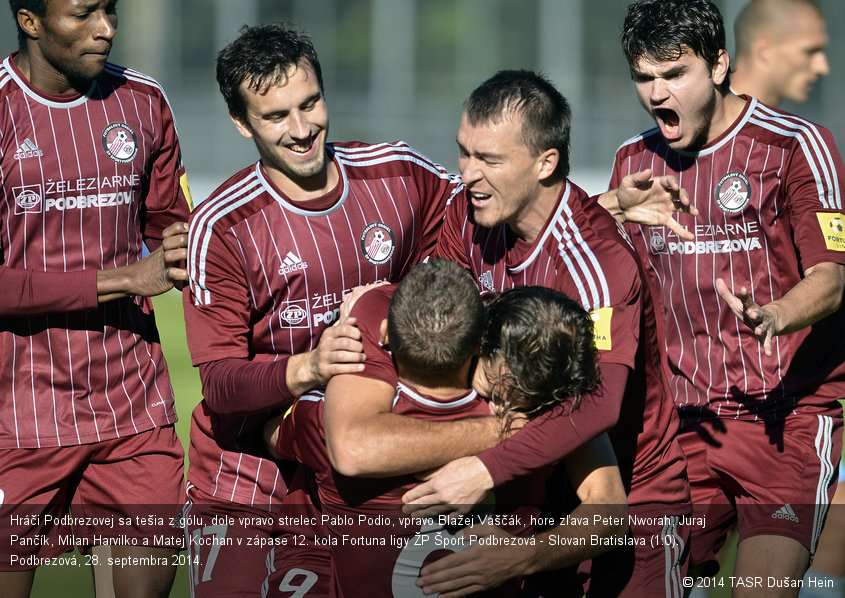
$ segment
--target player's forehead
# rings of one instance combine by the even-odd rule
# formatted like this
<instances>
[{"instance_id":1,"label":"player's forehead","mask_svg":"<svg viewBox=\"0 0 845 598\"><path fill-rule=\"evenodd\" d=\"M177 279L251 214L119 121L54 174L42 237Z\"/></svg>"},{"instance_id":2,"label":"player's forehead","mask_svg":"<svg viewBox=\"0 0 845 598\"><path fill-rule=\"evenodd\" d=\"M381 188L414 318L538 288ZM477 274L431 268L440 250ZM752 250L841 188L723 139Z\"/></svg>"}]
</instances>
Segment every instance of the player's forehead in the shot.
<instances>
[{"instance_id":1,"label":"player's forehead","mask_svg":"<svg viewBox=\"0 0 845 598\"><path fill-rule=\"evenodd\" d=\"M633 64L631 69L634 74L644 75L659 76L682 69L687 70L700 64L705 65L704 59L696 55L692 50L685 46L681 46L681 51L677 58L665 59L658 58L649 54L644 54Z\"/></svg>"},{"instance_id":2,"label":"player's forehead","mask_svg":"<svg viewBox=\"0 0 845 598\"><path fill-rule=\"evenodd\" d=\"M252 106L272 104L279 104L278 109L290 108L296 106L310 98L321 94L319 83L313 67L307 64L289 66L265 77L263 81L257 78L247 78L241 82L240 89L247 104Z\"/></svg>"},{"instance_id":3,"label":"player's forehead","mask_svg":"<svg viewBox=\"0 0 845 598\"><path fill-rule=\"evenodd\" d=\"M90 10L99 8L116 7L117 0L45 0L45 10L47 14L62 14L74 11Z\"/></svg>"},{"instance_id":4,"label":"player's forehead","mask_svg":"<svg viewBox=\"0 0 845 598\"><path fill-rule=\"evenodd\" d=\"M474 151L492 150L494 148L504 146L512 146L516 140L521 142L522 120L521 114L513 110L505 110L497 117L477 121L473 121L465 110L462 115L457 137L458 144L465 149L470 149Z\"/></svg>"}]
</instances>

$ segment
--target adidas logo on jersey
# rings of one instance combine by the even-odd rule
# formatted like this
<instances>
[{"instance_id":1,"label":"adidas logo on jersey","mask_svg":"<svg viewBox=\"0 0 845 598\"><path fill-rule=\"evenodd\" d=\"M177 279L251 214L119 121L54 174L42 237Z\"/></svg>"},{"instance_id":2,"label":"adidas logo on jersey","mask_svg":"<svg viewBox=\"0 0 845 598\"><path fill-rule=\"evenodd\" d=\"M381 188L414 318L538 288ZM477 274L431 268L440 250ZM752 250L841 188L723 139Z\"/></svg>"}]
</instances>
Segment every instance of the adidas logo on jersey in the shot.
<instances>
[{"instance_id":1,"label":"adidas logo on jersey","mask_svg":"<svg viewBox=\"0 0 845 598\"><path fill-rule=\"evenodd\" d=\"M13 156L15 159L20 160L33 157L42 157L44 154L28 137L19 147Z\"/></svg>"},{"instance_id":2,"label":"adidas logo on jersey","mask_svg":"<svg viewBox=\"0 0 845 598\"><path fill-rule=\"evenodd\" d=\"M308 265L307 262L302 261L299 257L292 252L289 251L283 260L281 265L278 270L278 275L286 275L294 271L307 269Z\"/></svg>"},{"instance_id":3,"label":"adidas logo on jersey","mask_svg":"<svg viewBox=\"0 0 845 598\"><path fill-rule=\"evenodd\" d=\"M775 519L781 519L799 523L799 519L789 503L784 505L770 516Z\"/></svg>"}]
</instances>

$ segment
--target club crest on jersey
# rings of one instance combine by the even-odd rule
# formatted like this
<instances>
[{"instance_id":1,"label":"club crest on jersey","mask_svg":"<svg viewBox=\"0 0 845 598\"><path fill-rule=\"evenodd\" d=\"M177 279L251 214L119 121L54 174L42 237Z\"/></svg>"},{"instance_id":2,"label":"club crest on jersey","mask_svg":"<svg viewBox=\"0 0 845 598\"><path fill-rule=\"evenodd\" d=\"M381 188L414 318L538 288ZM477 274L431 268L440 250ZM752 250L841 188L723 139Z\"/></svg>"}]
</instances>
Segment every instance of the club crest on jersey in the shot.
<instances>
[{"instance_id":1,"label":"club crest on jersey","mask_svg":"<svg viewBox=\"0 0 845 598\"><path fill-rule=\"evenodd\" d=\"M722 177L716 187L714 197L717 204L722 211L733 214L741 212L747 206L751 199L752 193L750 182L744 174L737 172L731 172Z\"/></svg>"},{"instance_id":2,"label":"club crest on jersey","mask_svg":"<svg viewBox=\"0 0 845 598\"><path fill-rule=\"evenodd\" d=\"M116 122L108 125L104 130L101 136L101 141L104 151L113 161L123 164L131 162L136 156L138 152L138 146L137 137L135 133L126 123Z\"/></svg>"},{"instance_id":3,"label":"club crest on jersey","mask_svg":"<svg viewBox=\"0 0 845 598\"><path fill-rule=\"evenodd\" d=\"M392 256L395 249L395 238L391 229L383 223L379 222L374 222L367 225L363 231L360 241L361 249L366 260L370 263L377 266L385 264Z\"/></svg>"},{"instance_id":4,"label":"club crest on jersey","mask_svg":"<svg viewBox=\"0 0 845 598\"><path fill-rule=\"evenodd\" d=\"M15 214L38 213L42 212L42 190L40 185L23 185L25 186L13 187L13 193L15 201Z\"/></svg>"}]
</instances>

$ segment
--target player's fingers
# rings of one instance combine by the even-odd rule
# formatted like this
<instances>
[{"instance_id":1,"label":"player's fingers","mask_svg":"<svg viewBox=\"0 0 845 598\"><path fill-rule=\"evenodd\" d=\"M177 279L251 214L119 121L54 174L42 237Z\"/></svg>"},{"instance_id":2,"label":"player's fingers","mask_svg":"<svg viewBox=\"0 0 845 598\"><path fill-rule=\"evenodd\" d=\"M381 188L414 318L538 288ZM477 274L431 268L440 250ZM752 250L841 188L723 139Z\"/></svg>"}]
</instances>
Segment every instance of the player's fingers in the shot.
<instances>
[{"instance_id":1,"label":"player's fingers","mask_svg":"<svg viewBox=\"0 0 845 598\"><path fill-rule=\"evenodd\" d=\"M172 281L187 282L189 278L187 270L181 268L171 267L167 269L167 275L168 279Z\"/></svg>"},{"instance_id":2,"label":"player's fingers","mask_svg":"<svg viewBox=\"0 0 845 598\"><path fill-rule=\"evenodd\" d=\"M637 186L647 182L652 178L652 171L650 168L627 175L625 178L631 186Z\"/></svg>"},{"instance_id":3,"label":"player's fingers","mask_svg":"<svg viewBox=\"0 0 845 598\"><path fill-rule=\"evenodd\" d=\"M162 233L162 237L165 238L184 233L188 233L189 227L188 222L175 222L164 229Z\"/></svg>"},{"instance_id":4,"label":"player's fingers","mask_svg":"<svg viewBox=\"0 0 845 598\"><path fill-rule=\"evenodd\" d=\"M666 222L666 226L672 231L679 237L685 240L689 241L693 241L695 237L692 233L682 226L673 218L669 218Z\"/></svg>"}]
</instances>

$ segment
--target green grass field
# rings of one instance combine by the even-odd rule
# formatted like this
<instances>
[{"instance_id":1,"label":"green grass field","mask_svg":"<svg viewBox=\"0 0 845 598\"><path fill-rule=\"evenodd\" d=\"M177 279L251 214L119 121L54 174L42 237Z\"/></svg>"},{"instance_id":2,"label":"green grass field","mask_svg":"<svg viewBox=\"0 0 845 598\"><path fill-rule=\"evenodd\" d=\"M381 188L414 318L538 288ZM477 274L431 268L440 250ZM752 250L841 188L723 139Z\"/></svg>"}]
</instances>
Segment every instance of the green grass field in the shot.
<instances>
[{"instance_id":1,"label":"green grass field","mask_svg":"<svg viewBox=\"0 0 845 598\"><path fill-rule=\"evenodd\" d=\"M181 297L177 292L172 291L154 299L157 322L175 393L179 421L176 425L177 432L185 447L186 455L189 435L190 413L201 398L201 388L197 371L191 364L190 357L186 344ZM42 567L37 570L35 584L32 594L32 598L89 598L94 595L92 577L89 566ZM187 569L180 567L170 598L189 598ZM725 598L729 596L729 583L722 588L716 588L711 594L711 598ZM726 562L732 562L735 547L731 543L726 554ZM722 577L732 575L731 567L723 567Z\"/></svg>"}]
</instances>

